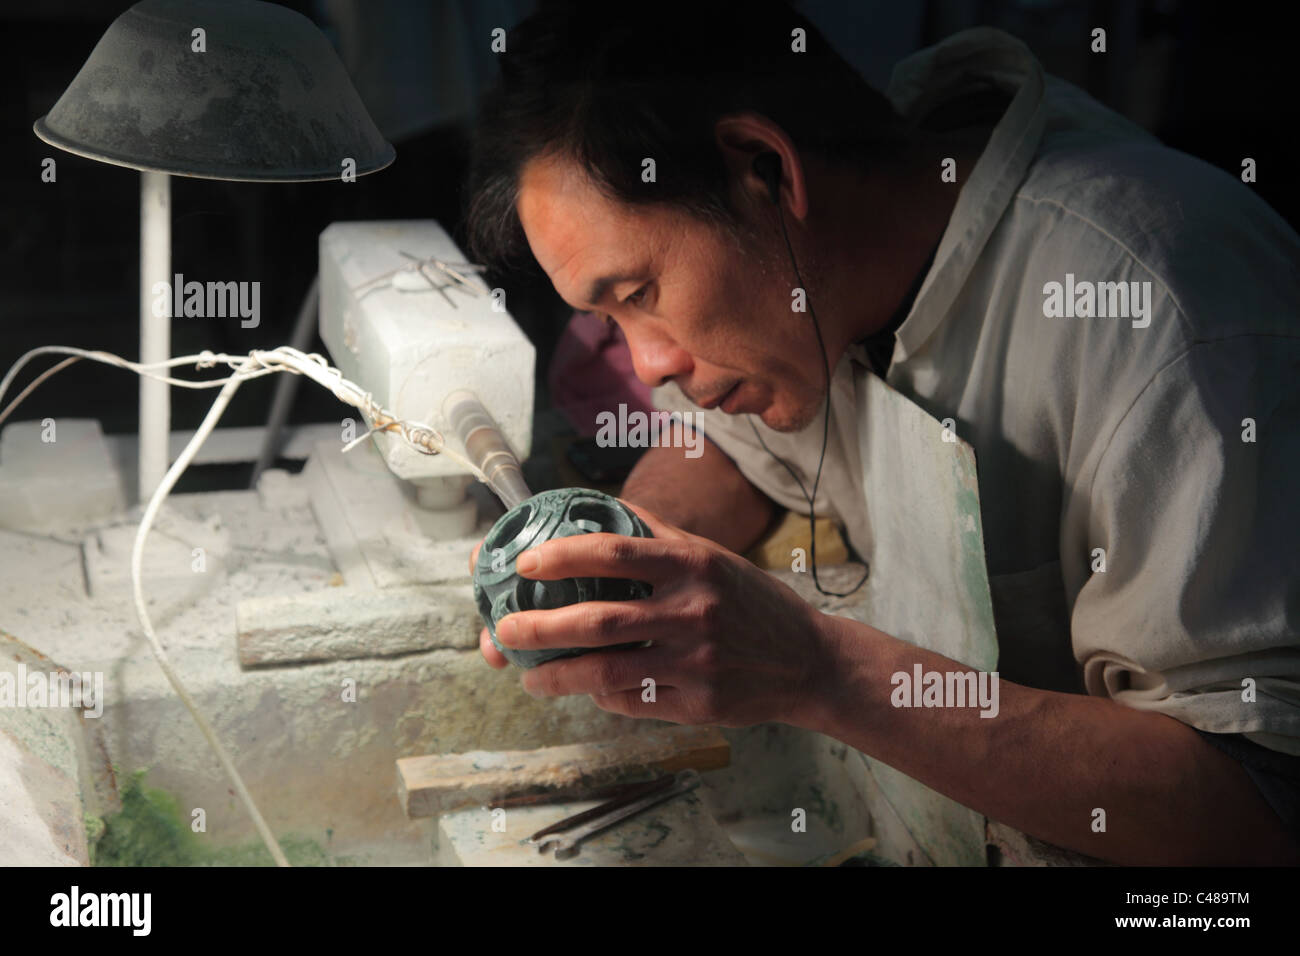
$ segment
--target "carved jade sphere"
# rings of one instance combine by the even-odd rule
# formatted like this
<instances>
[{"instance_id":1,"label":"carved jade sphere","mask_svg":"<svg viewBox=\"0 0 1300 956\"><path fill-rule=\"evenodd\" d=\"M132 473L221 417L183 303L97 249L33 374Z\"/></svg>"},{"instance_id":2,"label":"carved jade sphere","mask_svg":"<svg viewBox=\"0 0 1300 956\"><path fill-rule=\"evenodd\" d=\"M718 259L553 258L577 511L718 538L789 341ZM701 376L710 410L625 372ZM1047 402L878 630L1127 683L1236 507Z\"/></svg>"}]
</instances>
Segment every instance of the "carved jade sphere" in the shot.
<instances>
[{"instance_id":1,"label":"carved jade sphere","mask_svg":"<svg viewBox=\"0 0 1300 956\"><path fill-rule=\"evenodd\" d=\"M647 598L653 589L646 582L608 578L573 578L555 581L537 581L518 576L514 562L521 553L550 539L597 532L617 533L634 537L653 537L649 529L637 515L614 498L593 490L571 488L542 492L517 505L498 520L486 536L478 555L472 581L475 601L494 644L512 664L527 669L553 659L583 654L596 648L554 648L543 650L516 650L504 647L497 639L496 624L509 613L532 609L551 609L591 600L616 601Z\"/></svg>"}]
</instances>

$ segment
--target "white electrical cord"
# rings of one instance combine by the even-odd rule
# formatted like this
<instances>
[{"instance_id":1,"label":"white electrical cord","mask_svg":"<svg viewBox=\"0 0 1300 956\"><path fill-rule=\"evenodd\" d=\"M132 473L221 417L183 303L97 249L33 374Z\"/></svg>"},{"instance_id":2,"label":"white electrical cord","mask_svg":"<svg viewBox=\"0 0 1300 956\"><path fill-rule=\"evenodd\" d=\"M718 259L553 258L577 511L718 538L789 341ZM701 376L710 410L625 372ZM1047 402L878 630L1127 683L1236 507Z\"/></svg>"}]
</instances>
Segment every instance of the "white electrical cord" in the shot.
<instances>
[{"instance_id":1,"label":"white electrical cord","mask_svg":"<svg viewBox=\"0 0 1300 956\"><path fill-rule=\"evenodd\" d=\"M307 354L287 346L267 351L255 350L244 357L206 351L146 365L126 360L110 353L58 346L47 346L31 350L20 358L0 382L0 401L18 373L29 360L41 354L59 354L72 356L42 373L0 413L0 426L26 396L47 378L81 358L103 362L182 387L199 388L223 387L191 441L168 471L146 506L136 535L131 558L131 575L136 614L159 666L220 761L277 865L290 866L223 745L172 667L149 619L142 588L142 562L145 541L162 503L212 431L240 385L251 379L277 372L303 374L330 390L342 401L360 409L368 421L369 431L344 447L346 452L377 431L397 431L403 440L424 454L447 454L486 484L486 475L461 455L446 448L442 435L424 423L401 421L377 404L369 393L346 379L318 353ZM201 369L221 363L234 370L228 377L198 382L170 377L153 370L191 364Z\"/></svg>"}]
</instances>

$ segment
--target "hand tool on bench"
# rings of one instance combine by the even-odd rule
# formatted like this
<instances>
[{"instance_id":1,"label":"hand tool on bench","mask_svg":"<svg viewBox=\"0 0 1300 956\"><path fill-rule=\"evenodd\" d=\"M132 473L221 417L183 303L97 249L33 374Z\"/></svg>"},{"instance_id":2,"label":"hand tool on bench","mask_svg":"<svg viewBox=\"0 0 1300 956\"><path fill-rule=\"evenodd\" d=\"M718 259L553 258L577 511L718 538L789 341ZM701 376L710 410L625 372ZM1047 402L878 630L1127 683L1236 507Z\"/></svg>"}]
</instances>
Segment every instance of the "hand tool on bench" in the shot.
<instances>
[{"instance_id":1,"label":"hand tool on bench","mask_svg":"<svg viewBox=\"0 0 1300 956\"><path fill-rule=\"evenodd\" d=\"M701 781L698 772L689 769L672 776L667 776L647 782L610 801L562 820L539 831L523 841L537 846L540 854L554 847L556 860L568 859L578 854L579 843L647 809L698 787Z\"/></svg>"}]
</instances>

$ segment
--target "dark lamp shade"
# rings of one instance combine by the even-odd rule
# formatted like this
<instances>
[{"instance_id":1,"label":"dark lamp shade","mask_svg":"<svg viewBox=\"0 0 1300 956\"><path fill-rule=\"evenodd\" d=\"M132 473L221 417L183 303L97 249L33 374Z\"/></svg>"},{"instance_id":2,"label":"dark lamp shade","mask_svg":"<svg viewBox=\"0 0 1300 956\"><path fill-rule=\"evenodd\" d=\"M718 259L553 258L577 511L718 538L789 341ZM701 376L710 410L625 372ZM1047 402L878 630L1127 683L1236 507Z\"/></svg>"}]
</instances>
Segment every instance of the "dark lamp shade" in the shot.
<instances>
[{"instance_id":1,"label":"dark lamp shade","mask_svg":"<svg viewBox=\"0 0 1300 956\"><path fill-rule=\"evenodd\" d=\"M33 126L43 141L78 155L131 168L194 177L244 181L299 181L341 179L346 158L354 161L356 176L376 171L392 163L396 153L375 126L328 40L308 19L284 7L255 0L142 0L115 20L55 106ZM194 52L194 29L203 28L206 52Z\"/></svg>"}]
</instances>

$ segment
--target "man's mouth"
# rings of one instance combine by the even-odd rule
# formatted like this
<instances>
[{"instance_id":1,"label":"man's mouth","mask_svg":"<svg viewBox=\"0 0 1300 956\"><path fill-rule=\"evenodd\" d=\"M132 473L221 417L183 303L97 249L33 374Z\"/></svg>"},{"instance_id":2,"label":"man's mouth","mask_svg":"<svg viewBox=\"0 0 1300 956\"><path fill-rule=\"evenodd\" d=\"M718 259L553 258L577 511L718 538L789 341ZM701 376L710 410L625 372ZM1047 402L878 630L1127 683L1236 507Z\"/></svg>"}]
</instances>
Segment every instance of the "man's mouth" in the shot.
<instances>
[{"instance_id":1,"label":"man's mouth","mask_svg":"<svg viewBox=\"0 0 1300 956\"><path fill-rule=\"evenodd\" d=\"M725 392L710 400L697 403L702 408L708 410L721 406L729 399L734 397L742 382L738 382ZM724 407L723 412L728 411Z\"/></svg>"}]
</instances>

